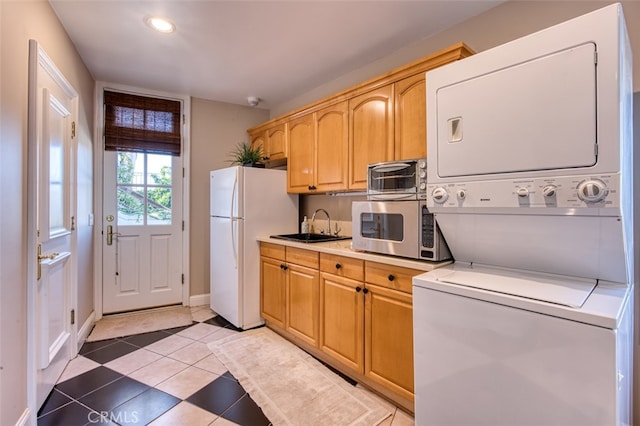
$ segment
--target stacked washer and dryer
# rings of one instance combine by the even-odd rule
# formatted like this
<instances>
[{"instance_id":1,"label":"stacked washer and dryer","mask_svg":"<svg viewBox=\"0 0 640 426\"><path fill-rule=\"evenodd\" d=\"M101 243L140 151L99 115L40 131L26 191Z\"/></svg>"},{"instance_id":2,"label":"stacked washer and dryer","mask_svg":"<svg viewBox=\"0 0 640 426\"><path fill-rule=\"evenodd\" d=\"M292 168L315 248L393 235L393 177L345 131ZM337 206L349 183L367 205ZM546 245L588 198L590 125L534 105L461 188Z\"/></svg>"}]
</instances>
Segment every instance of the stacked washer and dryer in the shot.
<instances>
[{"instance_id":1,"label":"stacked washer and dryer","mask_svg":"<svg viewBox=\"0 0 640 426\"><path fill-rule=\"evenodd\" d=\"M434 213L455 260L453 264L414 278L415 418L417 425L623 425L631 423L631 400L633 333L633 269L632 58L621 5L615 4L427 73L428 131L428 208Z\"/></svg>"}]
</instances>

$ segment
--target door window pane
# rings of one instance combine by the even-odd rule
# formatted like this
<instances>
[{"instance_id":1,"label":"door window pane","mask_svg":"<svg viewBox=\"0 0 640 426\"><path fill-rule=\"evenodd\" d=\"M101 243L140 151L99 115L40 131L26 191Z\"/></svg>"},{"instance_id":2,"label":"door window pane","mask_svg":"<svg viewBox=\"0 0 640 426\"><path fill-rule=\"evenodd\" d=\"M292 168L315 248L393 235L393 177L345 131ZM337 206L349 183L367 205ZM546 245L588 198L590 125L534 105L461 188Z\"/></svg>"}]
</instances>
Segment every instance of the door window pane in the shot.
<instances>
[{"instance_id":1,"label":"door window pane","mask_svg":"<svg viewBox=\"0 0 640 426\"><path fill-rule=\"evenodd\" d=\"M64 124L64 119L55 107L51 106L49 114L49 213L49 232L52 234L58 232L64 228L64 212L65 208L64 197L64 138L62 125Z\"/></svg>"},{"instance_id":2,"label":"door window pane","mask_svg":"<svg viewBox=\"0 0 640 426\"><path fill-rule=\"evenodd\" d=\"M172 213L172 194L171 190L172 180L172 156L168 155L127 152L118 152L117 179L118 213L118 225L171 225Z\"/></svg>"},{"instance_id":3,"label":"door window pane","mask_svg":"<svg viewBox=\"0 0 640 426\"><path fill-rule=\"evenodd\" d=\"M149 184L167 185L171 187L172 177L172 156L167 155L147 154L147 180Z\"/></svg>"},{"instance_id":4,"label":"door window pane","mask_svg":"<svg viewBox=\"0 0 640 426\"><path fill-rule=\"evenodd\" d=\"M148 224L171 224L171 187L167 188L148 188L148 206L147 210L148 218Z\"/></svg>"},{"instance_id":5,"label":"door window pane","mask_svg":"<svg viewBox=\"0 0 640 426\"><path fill-rule=\"evenodd\" d=\"M145 188L143 187L127 186L118 186L117 190L118 210L118 225L144 225L144 198Z\"/></svg>"}]
</instances>

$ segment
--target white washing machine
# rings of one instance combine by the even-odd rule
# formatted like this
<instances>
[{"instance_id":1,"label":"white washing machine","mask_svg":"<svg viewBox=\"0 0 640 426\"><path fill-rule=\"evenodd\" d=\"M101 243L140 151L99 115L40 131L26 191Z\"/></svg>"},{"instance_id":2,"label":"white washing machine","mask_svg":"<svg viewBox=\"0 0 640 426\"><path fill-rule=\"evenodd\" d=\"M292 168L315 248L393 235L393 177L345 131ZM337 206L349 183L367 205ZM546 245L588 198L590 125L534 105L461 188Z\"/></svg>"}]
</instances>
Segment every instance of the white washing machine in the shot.
<instances>
[{"instance_id":1,"label":"white washing machine","mask_svg":"<svg viewBox=\"0 0 640 426\"><path fill-rule=\"evenodd\" d=\"M594 284L564 278L486 267L471 266L456 262L453 267L440 269L415 278L413 291L415 328L414 337L416 425L553 425L566 426L630 424L630 399L632 328L631 298L627 287L614 284Z\"/></svg>"},{"instance_id":2,"label":"white washing machine","mask_svg":"<svg viewBox=\"0 0 640 426\"><path fill-rule=\"evenodd\" d=\"M427 206L434 213L456 263L414 278L415 420L418 425L620 425L631 423L633 234L631 95L631 54L621 5L615 4L427 73L428 169Z\"/></svg>"}]
</instances>

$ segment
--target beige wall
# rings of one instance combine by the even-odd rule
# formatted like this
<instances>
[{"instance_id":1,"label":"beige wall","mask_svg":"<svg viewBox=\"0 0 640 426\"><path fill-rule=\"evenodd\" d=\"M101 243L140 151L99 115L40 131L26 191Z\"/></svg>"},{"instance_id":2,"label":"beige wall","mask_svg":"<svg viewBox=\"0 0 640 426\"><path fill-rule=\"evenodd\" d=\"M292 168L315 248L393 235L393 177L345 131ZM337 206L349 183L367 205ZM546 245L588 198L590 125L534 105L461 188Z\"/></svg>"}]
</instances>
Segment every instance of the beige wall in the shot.
<instances>
[{"instance_id":1,"label":"beige wall","mask_svg":"<svg viewBox=\"0 0 640 426\"><path fill-rule=\"evenodd\" d=\"M92 209L92 174L93 80L49 5L46 1L15 1L1 0L0 5L0 109L0 198L2 202L0 228L0 357L0 425L14 425L27 409L27 376L26 246L26 183L28 39L36 39L80 95L79 104L79 129L78 204L77 231L79 247L78 310L80 324L86 319L93 306L93 273L91 243L91 229L88 225L88 216Z\"/></svg>"},{"instance_id":2,"label":"beige wall","mask_svg":"<svg viewBox=\"0 0 640 426\"><path fill-rule=\"evenodd\" d=\"M192 98L191 109L191 137L190 204L189 232L190 244L190 295L209 294L209 171L229 166L229 154L238 142L249 140L245 130L267 120L270 113L266 110L195 98Z\"/></svg>"},{"instance_id":3,"label":"beige wall","mask_svg":"<svg viewBox=\"0 0 640 426\"><path fill-rule=\"evenodd\" d=\"M439 50L458 42L463 41L477 52L490 48L594 10L614 2L610 1L578 1L512 0L433 36L407 46L379 60L324 84L283 103L273 106L270 112L272 118L337 92ZM636 54L634 58L634 77L635 91L640 91L640 53L640 15L640 1L622 1L631 42Z\"/></svg>"}]
</instances>

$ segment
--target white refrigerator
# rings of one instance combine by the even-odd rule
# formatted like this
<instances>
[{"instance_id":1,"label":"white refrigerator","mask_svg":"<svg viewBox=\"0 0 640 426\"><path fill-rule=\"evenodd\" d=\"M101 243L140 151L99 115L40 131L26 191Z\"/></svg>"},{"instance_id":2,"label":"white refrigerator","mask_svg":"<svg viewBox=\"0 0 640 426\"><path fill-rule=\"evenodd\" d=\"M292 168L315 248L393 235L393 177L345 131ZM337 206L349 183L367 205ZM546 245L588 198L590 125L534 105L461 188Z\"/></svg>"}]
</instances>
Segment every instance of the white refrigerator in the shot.
<instances>
[{"instance_id":1,"label":"white refrigerator","mask_svg":"<svg viewBox=\"0 0 640 426\"><path fill-rule=\"evenodd\" d=\"M210 307L218 314L238 328L247 329L255 327L265 323L260 315L260 261L259 242L255 239L260 235L283 234L297 232L298 214L298 196L286 193L286 171L260 168L236 166L210 172Z\"/></svg>"}]
</instances>

